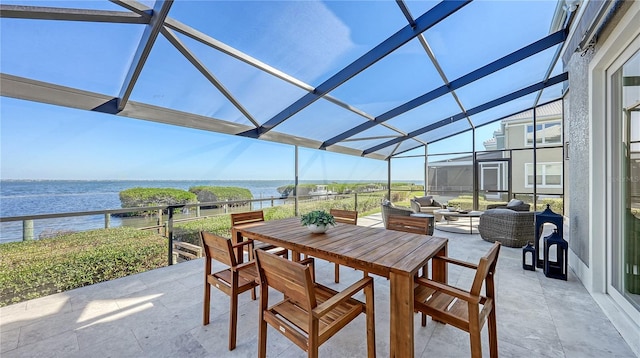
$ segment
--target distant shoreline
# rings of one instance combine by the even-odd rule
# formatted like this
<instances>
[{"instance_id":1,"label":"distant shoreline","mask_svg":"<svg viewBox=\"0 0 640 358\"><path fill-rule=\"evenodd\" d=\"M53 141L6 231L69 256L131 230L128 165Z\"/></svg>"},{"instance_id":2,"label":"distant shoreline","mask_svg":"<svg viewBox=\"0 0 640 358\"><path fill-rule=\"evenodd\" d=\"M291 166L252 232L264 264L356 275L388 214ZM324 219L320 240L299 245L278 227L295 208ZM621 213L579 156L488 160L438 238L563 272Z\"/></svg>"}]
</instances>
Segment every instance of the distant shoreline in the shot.
<instances>
[{"instance_id":1,"label":"distant shoreline","mask_svg":"<svg viewBox=\"0 0 640 358\"><path fill-rule=\"evenodd\" d=\"M0 182L46 182L50 181L61 182L257 182L279 182L288 181L293 182L293 179L8 179L2 178ZM299 182L324 184L339 183L385 183L387 179L373 180L333 179L300 179ZM424 180L395 180L391 182L405 182L422 183Z\"/></svg>"}]
</instances>

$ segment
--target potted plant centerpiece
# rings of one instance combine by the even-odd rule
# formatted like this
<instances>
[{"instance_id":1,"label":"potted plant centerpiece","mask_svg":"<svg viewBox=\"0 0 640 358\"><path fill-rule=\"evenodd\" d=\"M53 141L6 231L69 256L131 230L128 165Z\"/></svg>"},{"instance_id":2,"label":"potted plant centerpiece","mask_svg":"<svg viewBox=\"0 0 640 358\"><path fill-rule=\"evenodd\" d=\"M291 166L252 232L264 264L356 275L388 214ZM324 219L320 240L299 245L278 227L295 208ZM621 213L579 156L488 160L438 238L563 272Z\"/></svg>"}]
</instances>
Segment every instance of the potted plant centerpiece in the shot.
<instances>
[{"instance_id":1,"label":"potted plant centerpiece","mask_svg":"<svg viewBox=\"0 0 640 358\"><path fill-rule=\"evenodd\" d=\"M335 219L331 214L321 210L315 210L301 216L301 221L302 225L306 226L313 233L324 233L328 228L329 224L335 227Z\"/></svg>"}]
</instances>

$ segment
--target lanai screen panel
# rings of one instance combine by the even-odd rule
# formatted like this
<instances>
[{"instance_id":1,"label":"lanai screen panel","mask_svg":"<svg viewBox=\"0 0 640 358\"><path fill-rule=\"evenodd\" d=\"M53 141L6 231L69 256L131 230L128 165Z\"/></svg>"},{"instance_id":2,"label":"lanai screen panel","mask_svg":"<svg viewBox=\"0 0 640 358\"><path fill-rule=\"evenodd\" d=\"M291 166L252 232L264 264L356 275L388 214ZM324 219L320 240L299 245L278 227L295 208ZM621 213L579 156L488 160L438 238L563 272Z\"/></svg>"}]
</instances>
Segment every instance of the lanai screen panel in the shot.
<instances>
[{"instance_id":1,"label":"lanai screen panel","mask_svg":"<svg viewBox=\"0 0 640 358\"><path fill-rule=\"evenodd\" d=\"M87 91L117 96L126 73L130 65L130 59L137 46L144 29L143 25L107 23L96 23L72 21L60 21L5 18L0 20L0 58L2 66L1 71L5 73ZM57 5L69 5L68 1L54 4ZM108 10L114 10L111 5Z\"/></svg>"},{"instance_id":2,"label":"lanai screen panel","mask_svg":"<svg viewBox=\"0 0 640 358\"><path fill-rule=\"evenodd\" d=\"M549 29L555 8L555 2L539 1L473 1L455 14L446 19L425 34L447 77L451 80L457 78L545 36L550 33Z\"/></svg>"},{"instance_id":3,"label":"lanai screen panel","mask_svg":"<svg viewBox=\"0 0 640 358\"><path fill-rule=\"evenodd\" d=\"M477 70L558 30L551 27L557 3L550 1L266 1L153 1L135 2L3 1L0 25L2 40L2 80L10 85L1 87L4 96L70 105L60 99L48 98L50 85L64 93L90 95L92 102L109 101L122 107L79 105L75 107L184 126L382 159L469 129L468 117L475 127L562 96L562 83L478 112L465 112L561 73L561 64L555 60L559 44L505 67L492 64L490 74L468 76ZM103 11L100 22L96 18L44 20L11 5L19 5L32 10L34 6ZM13 90L11 86L36 81L38 96L23 95L22 88ZM427 126L455 117L455 121L425 130ZM139 19L123 24L123 12ZM131 89L130 98L120 98L126 88ZM158 30L157 38L148 36L151 29ZM129 78L139 64L140 72ZM464 76L474 80L462 84ZM138 56L145 47L149 54ZM164 18L161 10L168 9Z\"/></svg>"},{"instance_id":4,"label":"lanai screen panel","mask_svg":"<svg viewBox=\"0 0 640 358\"><path fill-rule=\"evenodd\" d=\"M389 55L368 68L330 93L337 98L345 101L374 115L380 115L407 102L424 93L426 89L441 86L443 82L434 66L418 40L414 39Z\"/></svg>"},{"instance_id":5,"label":"lanai screen panel","mask_svg":"<svg viewBox=\"0 0 640 358\"><path fill-rule=\"evenodd\" d=\"M455 115L462 111L451 94L448 93L440 97L423 105L389 120L387 123L408 132L410 132Z\"/></svg>"}]
</instances>

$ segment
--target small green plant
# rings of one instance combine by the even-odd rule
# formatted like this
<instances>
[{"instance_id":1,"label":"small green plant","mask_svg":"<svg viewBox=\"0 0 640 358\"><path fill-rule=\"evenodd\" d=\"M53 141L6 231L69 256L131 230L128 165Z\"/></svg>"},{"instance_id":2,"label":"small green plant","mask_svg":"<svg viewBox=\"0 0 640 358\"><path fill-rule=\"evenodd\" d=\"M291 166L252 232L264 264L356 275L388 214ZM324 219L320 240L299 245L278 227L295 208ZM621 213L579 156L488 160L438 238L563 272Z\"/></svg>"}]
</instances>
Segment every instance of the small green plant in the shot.
<instances>
[{"instance_id":1,"label":"small green plant","mask_svg":"<svg viewBox=\"0 0 640 358\"><path fill-rule=\"evenodd\" d=\"M326 212L322 210L315 210L301 216L301 221L302 225L306 226L314 224L318 226L326 226L330 224L335 227L335 219L331 214Z\"/></svg>"}]
</instances>

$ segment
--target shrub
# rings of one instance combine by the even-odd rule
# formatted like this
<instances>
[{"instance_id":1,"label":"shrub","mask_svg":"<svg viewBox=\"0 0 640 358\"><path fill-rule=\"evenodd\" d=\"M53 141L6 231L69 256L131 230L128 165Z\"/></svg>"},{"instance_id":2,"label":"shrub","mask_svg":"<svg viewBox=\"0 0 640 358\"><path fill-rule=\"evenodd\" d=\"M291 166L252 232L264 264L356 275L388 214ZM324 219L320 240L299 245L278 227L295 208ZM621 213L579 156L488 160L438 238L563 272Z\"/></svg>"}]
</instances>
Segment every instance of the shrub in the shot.
<instances>
[{"instance_id":1,"label":"shrub","mask_svg":"<svg viewBox=\"0 0 640 358\"><path fill-rule=\"evenodd\" d=\"M250 190L245 188L235 187L204 186L203 186L197 186L189 188L189 192L196 194L198 201L202 203L221 201L236 201L240 200L253 199L253 197ZM244 203L236 204L237 205L244 205Z\"/></svg>"},{"instance_id":2,"label":"shrub","mask_svg":"<svg viewBox=\"0 0 640 358\"><path fill-rule=\"evenodd\" d=\"M171 188L142 188L139 187L135 188L127 189L119 193L122 208L139 207L173 205L178 205L196 203L197 199L196 194L184 190ZM146 212L138 212L136 213L132 213L132 215L146 215Z\"/></svg>"},{"instance_id":3,"label":"shrub","mask_svg":"<svg viewBox=\"0 0 640 358\"><path fill-rule=\"evenodd\" d=\"M0 306L11 304L121 277L161 267L167 265L167 239L157 234L126 227L120 228L102 229L62 235L54 238L30 241L7 243L0 245Z\"/></svg>"}]
</instances>

